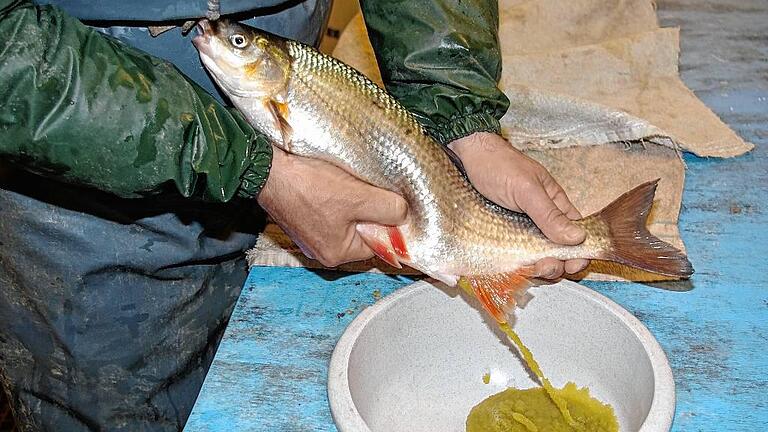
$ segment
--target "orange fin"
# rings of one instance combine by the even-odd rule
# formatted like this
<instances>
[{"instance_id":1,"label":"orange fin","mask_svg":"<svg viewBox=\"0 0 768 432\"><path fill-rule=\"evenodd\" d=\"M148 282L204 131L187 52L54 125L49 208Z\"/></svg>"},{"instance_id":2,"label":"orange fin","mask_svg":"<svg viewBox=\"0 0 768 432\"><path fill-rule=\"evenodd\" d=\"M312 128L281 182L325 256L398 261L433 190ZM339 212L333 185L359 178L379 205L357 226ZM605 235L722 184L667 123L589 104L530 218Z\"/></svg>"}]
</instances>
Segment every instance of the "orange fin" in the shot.
<instances>
[{"instance_id":1,"label":"orange fin","mask_svg":"<svg viewBox=\"0 0 768 432\"><path fill-rule=\"evenodd\" d=\"M598 258L617 262L644 270L672 277L689 278L693 272L692 266L687 258L681 251L651 234L646 227L646 220L652 206L658 179L643 184L622 195L602 210L587 219L599 219L609 227L611 245L609 249L603 252Z\"/></svg>"},{"instance_id":2,"label":"orange fin","mask_svg":"<svg viewBox=\"0 0 768 432\"><path fill-rule=\"evenodd\" d=\"M405 241L401 232L397 227L391 226L388 229L388 234L390 242L394 251L399 258L409 261L410 259Z\"/></svg>"},{"instance_id":3,"label":"orange fin","mask_svg":"<svg viewBox=\"0 0 768 432\"><path fill-rule=\"evenodd\" d=\"M393 237L401 243L397 246L405 248L402 236L396 227L389 227L373 224L358 224L356 228L366 244L370 247L374 254L392 266L398 268L403 268L398 258L399 254L392 242ZM396 231L394 235L392 229Z\"/></svg>"},{"instance_id":4,"label":"orange fin","mask_svg":"<svg viewBox=\"0 0 768 432\"><path fill-rule=\"evenodd\" d=\"M270 99L265 105L271 114L275 123L276 128L280 131L283 141L283 149L290 152L290 146L292 138L293 130L288 121L289 110L287 104Z\"/></svg>"},{"instance_id":5,"label":"orange fin","mask_svg":"<svg viewBox=\"0 0 768 432\"><path fill-rule=\"evenodd\" d=\"M465 276L461 277L458 282L459 286L468 291L470 290L481 303L484 307L499 323L503 323L507 322L507 314L511 313L517 303L517 298L522 295L531 284L530 280L525 276L531 274L530 268L524 268L517 272L495 274L491 275Z\"/></svg>"}]
</instances>

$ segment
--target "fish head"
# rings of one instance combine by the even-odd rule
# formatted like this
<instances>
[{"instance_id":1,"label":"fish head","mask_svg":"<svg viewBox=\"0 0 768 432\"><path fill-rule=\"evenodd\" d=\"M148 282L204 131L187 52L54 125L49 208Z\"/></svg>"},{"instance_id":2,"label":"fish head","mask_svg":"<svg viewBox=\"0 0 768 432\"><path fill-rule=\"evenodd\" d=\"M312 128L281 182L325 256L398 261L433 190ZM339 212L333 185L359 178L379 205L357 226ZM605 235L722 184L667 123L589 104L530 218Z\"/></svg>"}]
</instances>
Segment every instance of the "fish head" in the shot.
<instances>
[{"instance_id":1,"label":"fish head","mask_svg":"<svg viewBox=\"0 0 768 432\"><path fill-rule=\"evenodd\" d=\"M193 43L198 50L203 64L217 83L228 95L251 98L270 99L281 93L287 88L291 67L291 62L285 41L278 37L246 25L224 19L214 21L202 20L198 23L199 34L193 39Z\"/></svg>"}]
</instances>

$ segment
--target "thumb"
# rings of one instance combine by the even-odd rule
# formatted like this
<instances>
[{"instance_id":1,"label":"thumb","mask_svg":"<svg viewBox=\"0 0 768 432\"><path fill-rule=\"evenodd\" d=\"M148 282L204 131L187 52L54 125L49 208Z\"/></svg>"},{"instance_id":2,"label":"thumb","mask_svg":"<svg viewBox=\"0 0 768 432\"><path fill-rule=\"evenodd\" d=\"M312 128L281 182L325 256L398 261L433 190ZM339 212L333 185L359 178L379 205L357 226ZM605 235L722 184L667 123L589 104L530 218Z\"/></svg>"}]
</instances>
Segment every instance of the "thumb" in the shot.
<instances>
[{"instance_id":1,"label":"thumb","mask_svg":"<svg viewBox=\"0 0 768 432\"><path fill-rule=\"evenodd\" d=\"M361 222L367 222L390 226L398 226L406 223L408 214L408 205L404 198L396 193L365 184L360 193L361 200L359 204L352 214L354 220Z\"/></svg>"},{"instance_id":2,"label":"thumb","mask_svg":"<svg viewBox=\"0 0 768 432\"><path fill-rule=\"evenodd\" d=\"M527 190L525 194L517 202L519 206L534 222L549 239L557 243L565 245L574 245L579 244L585 240L586 236L586 232L565 215L555 203L541 184L536 183L536 185Z\"/></svg>"}]
</instances>

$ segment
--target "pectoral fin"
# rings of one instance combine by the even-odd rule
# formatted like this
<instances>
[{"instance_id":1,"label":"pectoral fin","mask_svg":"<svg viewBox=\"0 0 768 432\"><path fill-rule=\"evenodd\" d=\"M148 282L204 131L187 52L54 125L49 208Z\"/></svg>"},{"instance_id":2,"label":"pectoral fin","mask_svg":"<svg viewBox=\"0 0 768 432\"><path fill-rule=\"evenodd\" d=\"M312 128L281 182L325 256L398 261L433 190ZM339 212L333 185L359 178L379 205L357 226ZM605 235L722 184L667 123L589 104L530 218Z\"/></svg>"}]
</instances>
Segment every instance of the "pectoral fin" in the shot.
<instances>
[{"instance_id":1,"label":"pectoral fin","mask_svg":"<svg viewBox=\"0 0 768 432\"><path fill-rule=\"evenodd\" d=\"M293 134L293 130L288 121L289 111L287 104L271 99L265 103L265 106L272 116L276 129L279 130L283 141L283 149L290 152L290 147Z\"/></svg>"},{"instance_id":2,"label":"pectoral fin","mask_svg":"<svg viewBox=\"0 0 768 432\"><path fill-rule=\"evenodd\" d=\"M531 284L529 278L532 273L530 268L524 268L514 272L489 275L469 276L464 276L459 279L458 284L461 288L475 296L494 319L501 323L507 322L507 314L512 312L519 298Z\"/></svg>"},{"instance_id":3,"label":"pectoral fin","mask_svg":"<svg viewBox=\"0 0 768 432\"><path fill-rule=\"evenodd\" d=\"M403 236L397 227L384 226L373 224L357 224L357 230L365 242L379 258L396 268L402 268L401 262L406 262L410 260Z\"/></svg>"}]
</instances>

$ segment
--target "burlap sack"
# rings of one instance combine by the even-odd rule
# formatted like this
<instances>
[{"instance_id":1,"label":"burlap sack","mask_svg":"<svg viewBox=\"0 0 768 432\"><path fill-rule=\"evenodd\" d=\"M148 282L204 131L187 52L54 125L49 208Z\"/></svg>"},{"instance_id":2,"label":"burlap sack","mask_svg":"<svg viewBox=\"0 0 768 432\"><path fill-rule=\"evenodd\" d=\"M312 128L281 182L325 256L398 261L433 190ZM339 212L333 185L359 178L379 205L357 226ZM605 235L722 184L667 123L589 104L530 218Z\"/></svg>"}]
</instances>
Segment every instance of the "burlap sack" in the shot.
<instances>
[{"instance_id":1,"label":"burlap sack","mask_svg":"<svg viewBox=\"0 0 768 432\"><path fill-rule=\"evenodd\" d=\"M680 80L678 72L679 34L677 29L659 28L652 2L647 0L543 0L523 1L500 1L500 38L503 55L503 73L500 85L511 101L510 109L502 119L503 133L511 143L542 163L562 185L575 205L586 215L598 210L626 191L647 180L661 178L649 224L650 230L660 238L684 249L677 226L684 180L684 165L678 151L688 151L700 156L732 157L751 150L752 145L743 141L698 99ZM270 225L248 257L251 265L271 265L320 267L319 263L306 259L277 226ZM381 78L359 13L349 24L340 39L333 54L381 84ZM658 276L608 263L594 262L579 278L618 280L660 280ZM396 270L377 260L341 266L341 270L358 271L377 270L391 272Z\"/></svg>"}]
</instances>

